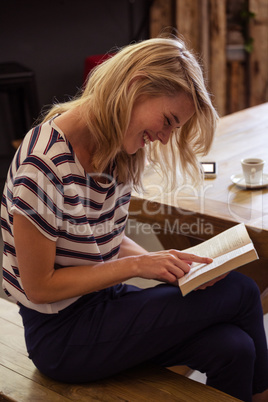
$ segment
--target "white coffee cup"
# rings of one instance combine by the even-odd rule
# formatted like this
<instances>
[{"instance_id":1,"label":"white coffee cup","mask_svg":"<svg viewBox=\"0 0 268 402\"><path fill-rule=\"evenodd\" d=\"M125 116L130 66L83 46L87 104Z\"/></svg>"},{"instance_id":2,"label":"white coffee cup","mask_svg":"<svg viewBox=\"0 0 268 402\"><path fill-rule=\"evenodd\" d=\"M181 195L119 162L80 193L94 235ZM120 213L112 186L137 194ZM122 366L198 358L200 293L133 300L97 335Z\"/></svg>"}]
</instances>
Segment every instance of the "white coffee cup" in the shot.
<instances>
[{"instance_id":1,"label":"white coffee cup","mask_svg":"<svg viewBox=\"0 0 268 402\"><path fill-rule=\"evenodd\" d=\"M248 158L241 160L241 163L246 184L251 185L261 184L262 182L262 178L263 170L265 162L263 159L255 158Z\"/></svg>"}]
</instances>

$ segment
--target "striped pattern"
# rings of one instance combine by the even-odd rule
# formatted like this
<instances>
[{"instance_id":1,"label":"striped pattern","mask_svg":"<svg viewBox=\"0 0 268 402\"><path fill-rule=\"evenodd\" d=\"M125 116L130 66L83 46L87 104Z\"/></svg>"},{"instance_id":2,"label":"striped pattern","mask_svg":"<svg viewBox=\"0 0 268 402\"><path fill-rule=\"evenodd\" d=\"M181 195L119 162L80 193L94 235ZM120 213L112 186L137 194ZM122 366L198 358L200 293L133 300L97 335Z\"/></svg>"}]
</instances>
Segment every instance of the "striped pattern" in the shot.
<instances>
[{"instance_id":1,"label":"striped pattern","mask_svg":"<svg viewBox=\"0 0 268 402\"><path fill-rule=\"evenodd\" d=\"M46 305L33 304L28 300L21 283L14 244L13 231L13 215L15 210L26 217L39 229L42 234L51 240L56 242L56 258L55 263L62 266L95 264L117 258L126 223L130 198L130 187L116 182L115 178L111 176L109 184L101 184L92 176L85 173L64 135L51 121L36 127L28 133L14 158L8 174L3 196L1 210L1 219L2 235L4 243L3 268L3 285L6 292L13 299L33 309L46 313L54 313L72 303L76 298Z\"/></svg>"}]
</instances>

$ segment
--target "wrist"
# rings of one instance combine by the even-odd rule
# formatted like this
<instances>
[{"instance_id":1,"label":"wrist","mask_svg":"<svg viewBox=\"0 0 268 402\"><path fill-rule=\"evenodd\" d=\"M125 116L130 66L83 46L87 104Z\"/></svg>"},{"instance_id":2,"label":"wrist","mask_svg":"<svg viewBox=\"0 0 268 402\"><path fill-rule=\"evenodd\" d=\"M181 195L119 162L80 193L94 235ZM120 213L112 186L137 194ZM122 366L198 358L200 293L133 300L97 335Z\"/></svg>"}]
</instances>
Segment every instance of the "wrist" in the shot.
<instances>
[{"instance_id":1,"label":"wrist","mask_svg":"<svg viewBox=\"0 0 268 402\"><path fill-rule=\"evenodd\" d=\"M142 273L143 271L145 254L141 254L143 255L139 255L131 257L131 271L132 277L142 277Z\"/></svg>"}]
</instances>

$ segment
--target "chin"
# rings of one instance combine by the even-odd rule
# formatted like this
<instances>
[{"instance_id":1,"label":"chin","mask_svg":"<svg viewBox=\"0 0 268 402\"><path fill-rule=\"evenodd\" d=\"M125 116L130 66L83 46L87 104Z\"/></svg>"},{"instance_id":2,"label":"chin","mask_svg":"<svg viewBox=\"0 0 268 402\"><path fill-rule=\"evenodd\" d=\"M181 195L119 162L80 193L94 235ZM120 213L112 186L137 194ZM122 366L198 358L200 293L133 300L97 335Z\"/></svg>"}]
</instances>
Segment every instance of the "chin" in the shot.
<instances>
[{"instance_id":1,"label":"chin","mask_svg":"<svg viewBox=\"0 0 268 402\"><path fill-rule=\"evenodd\" d=\"M136 149L126 148L124 147L125 154L126 152L128 155L132 155L136 154L139 149L137 147Z\"/></svg>"}]
</instances>

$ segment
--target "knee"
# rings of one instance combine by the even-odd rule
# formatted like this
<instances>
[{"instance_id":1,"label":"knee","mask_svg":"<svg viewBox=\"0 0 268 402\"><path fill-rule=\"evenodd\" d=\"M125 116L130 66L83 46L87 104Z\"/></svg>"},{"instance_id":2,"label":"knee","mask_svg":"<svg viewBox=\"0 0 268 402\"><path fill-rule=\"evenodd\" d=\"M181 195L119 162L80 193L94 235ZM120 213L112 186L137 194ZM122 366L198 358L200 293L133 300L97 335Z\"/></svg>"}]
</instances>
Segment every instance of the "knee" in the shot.
<instances>
[{"instance_id":1,"label":"knee","mask_svg":"<svg viewBox=\"0 0 268 402\"><path fill-rule=\"evenodd\" d=\"M256 355L255 345L253 340L248 334L238 328L237 331L233 331L223 338L220 346L221 354L227 364L231 364L236 365L239 367L247 366L246 367L253 366L255 361Z\"/></svg>"},{"instance_id":2,"label":"knee","mask_svg":"<svg viewBox=\"0 0 268 402\"><path fill-rule=\"evenodd\" d=\"M241 362L246 364L250 363L254 364L256 358L256 354L255 345L253 340L249 335L244 333L244 336L240 335L236 342L234 344L232 350L233 348L233 356Z\"/></svg>"},{"instance_id":3,"label":"knee","mask_svg":"<svg viewBox=\"0 0 268 402\"><path fill-rule=\"evenodd\" d=\"M260 292L259 288L254 280L247 276L238 272L231 272L227 277L229 280L229 287L230 295L233 295L236 299L239 298L239 305L243 305L244 307L256 309L257 312L261 307ZM232 300L232 297L229 298Z\"/></svg>"},{"instance_id":4,"label":"knee","mask_svg":"<svg viewBox=\"0 0 268 402\"><path fill-rule=\"evenodd\" d=\"M230 364L238 367L248 366L250 363L254 363L256 355L255 347L253 339L244 331L237 326L232 324L222 324L210 329L210 335L208 347L210 357L212 361L212 366L218 368L228 367Z\"/></svg>"},{"instance_id":5,"label":"knee","mask_svg":"<svg viewBox=\"0 0 268 402\"><path fill-rule=\"evenodd\" d=\"M230 274L230 278L233 282L238 284L241 288L242 290L247 296L259 299L260 295L260 291L259 288L256 283L253 279L241 273L235 271ZM235 279L235 281L232 280Z\"/></svg>"}]
</instances>

